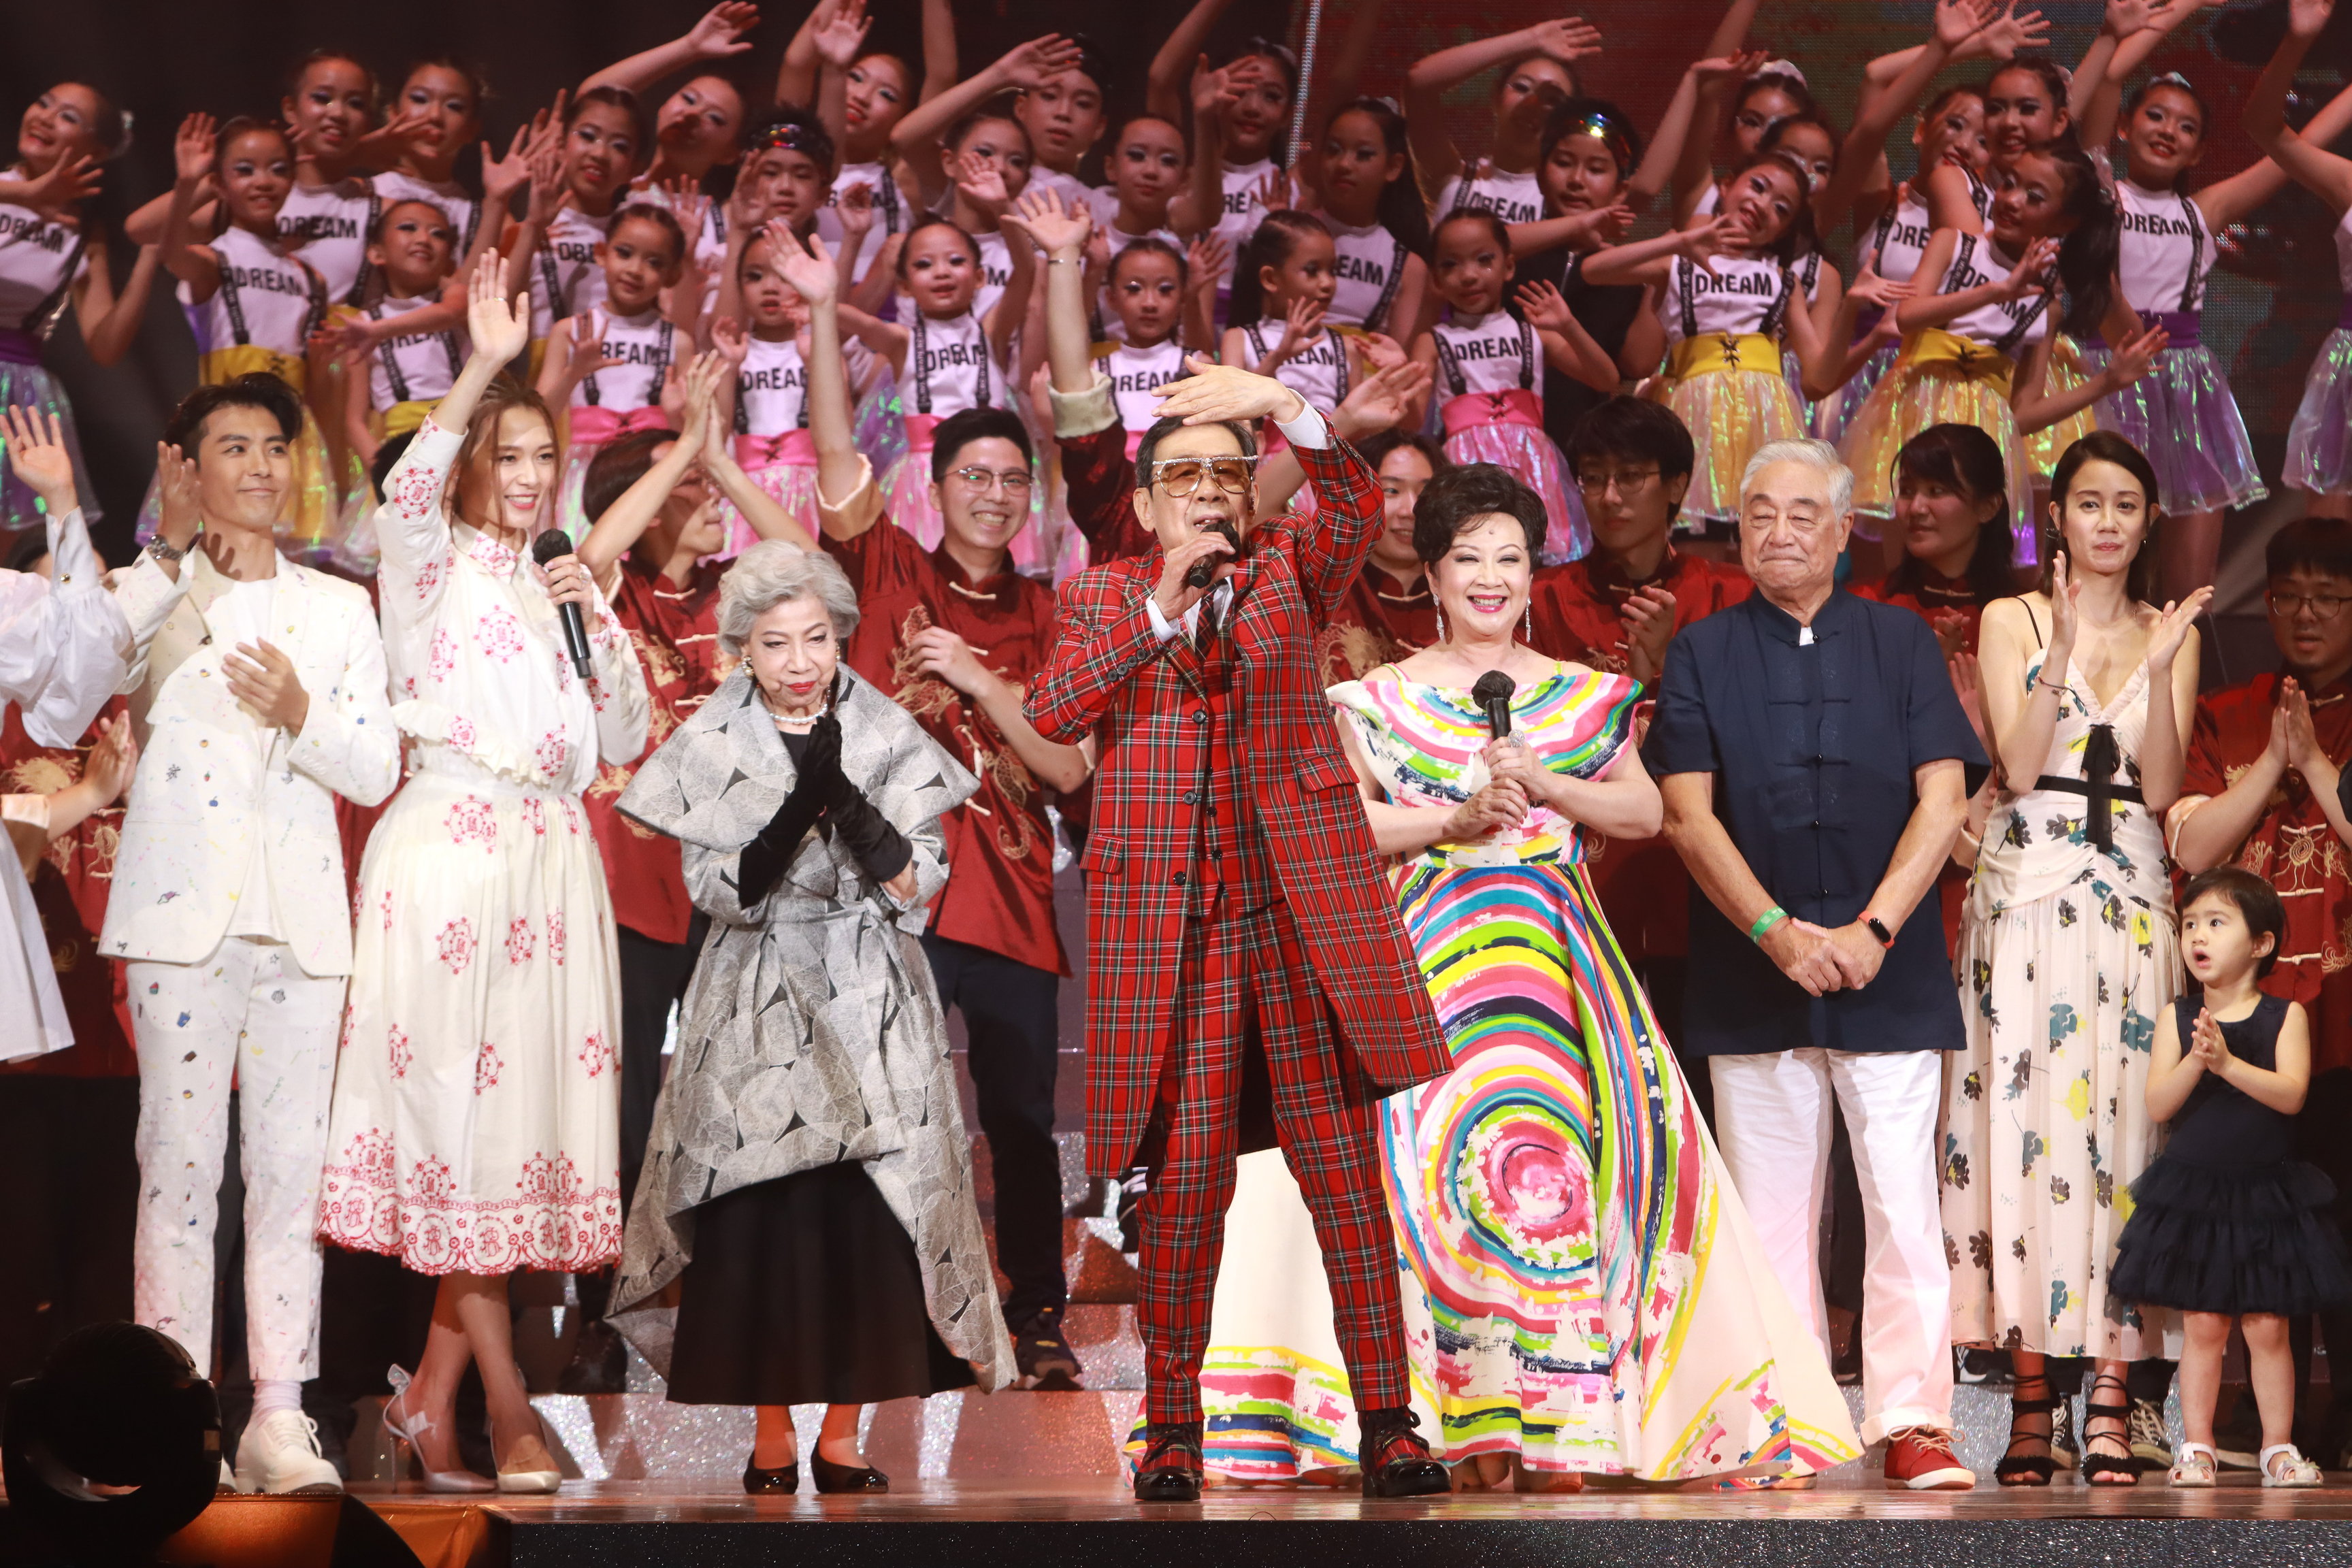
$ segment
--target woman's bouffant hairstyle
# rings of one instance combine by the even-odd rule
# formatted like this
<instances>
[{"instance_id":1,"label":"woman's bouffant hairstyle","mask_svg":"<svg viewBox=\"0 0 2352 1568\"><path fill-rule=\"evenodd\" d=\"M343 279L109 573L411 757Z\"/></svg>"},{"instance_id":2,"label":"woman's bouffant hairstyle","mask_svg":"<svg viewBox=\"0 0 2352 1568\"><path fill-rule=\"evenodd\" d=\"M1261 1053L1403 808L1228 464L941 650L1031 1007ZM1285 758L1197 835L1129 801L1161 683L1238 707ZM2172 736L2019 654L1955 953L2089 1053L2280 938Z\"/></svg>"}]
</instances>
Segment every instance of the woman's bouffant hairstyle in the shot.
<instances>
[{"instance_id":1,"label":"woman's bouffant hairstyle","mask_svg":"<svg viewBox=\"0 0 2352 1568\"><path fill-rule=\"evenodd\" d=\"M741 657L755 621L770 609L782 603L804 598L815 599L826 611L838 643L845 643L859 625L860 614L856 592L841 567L824 552L804 551L782 540L758 542L739 555L721 579L717 616L719 647L730 657Z\"/></svg>"},{"instance_id":2,"label":"woman's bouffant hairstyle","mask_svg":"<svg viewBox=\"0 0 2352 1568\"><path fill-rule=\"evenodd\" d=\"M2196 900L2209 893L2220 896L2237 909L2254 939L2268 934L2273 940L2270 952L2257 960L2256 978L2266 978L2277 963L2284 934L2284 916L2282 898L2270 882L2251 871L2232 865L2209 868L2188 880L2176 907L2184 914Z\"/></svg>"},{"instance_id":3,"label":"woman's bouffant hairstyle","mask_svg":"<svg viewBox=\"0 0 2352 1568\"><path fill-rule=\"evenodd\" d=\"M1497 513L1511 517L1522 525L1531 562L1538 554L1546 536L1548 519L1542 498L1507 468L1496 464L1481 462L1454 466L1436 474L1423 489L1414 509L1413 546L1423 563L1435 563L1449 551L1457 536L1475 519Z\"/></svg>"},{"instance_id":4,"label":"woman's bouffant hairstyle","mask_svg":"<svg viewBox=\"0 0 2352 1568\"><path fill-rule=\"evenodd\" d=\"M2069 553L2061 520L2075 475L2090 461L2105 461L2125 468L2140 485L2148 520L2147 530L2126 573L2126 594L2132 602L2152 603L2158 557L2161 513L2157 476L2150 462L2132 442L2113 431L2095 430L2071 444L2054 467L2049 491L2053 515L2047 524L2047 541L2039 586L2044 594L2051 590L2054 563L2060 553Z\"/></svg>"},{"instance_id":5,"label":"woman's bouffant hairstyle","mask_svg":"<svg viewBox=\"0 0 2352 1568\"><path fill-rule=\"evenodd\" d=\"M1897 489L1906 476L1940 485L1973 504L1993 501L1997 509L1980 529L1964 574L1975 602L1979 607L2014 593L2010 563L2012 546L2005 462L1999 443L1979 426L1941 422L1926 428L1905 444L1895 461L1895 479ZM1922 560L1906 552L1887 578L1887 587L1895 593L1916 593L1923 586L1927 568Z\"/></svg>"}]
</instances>

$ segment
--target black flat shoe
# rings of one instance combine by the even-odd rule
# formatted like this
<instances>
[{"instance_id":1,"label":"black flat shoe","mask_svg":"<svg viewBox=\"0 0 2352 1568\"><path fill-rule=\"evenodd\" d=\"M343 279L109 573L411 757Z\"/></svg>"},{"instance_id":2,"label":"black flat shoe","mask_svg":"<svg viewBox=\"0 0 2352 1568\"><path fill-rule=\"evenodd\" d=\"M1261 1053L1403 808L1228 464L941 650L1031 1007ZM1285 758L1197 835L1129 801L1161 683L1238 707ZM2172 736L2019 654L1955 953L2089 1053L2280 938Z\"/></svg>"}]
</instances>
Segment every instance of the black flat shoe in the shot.
<instances>
[{"instance_id":1,"label":"black flat shoe","mask_svg":"<svg viewBox=\"0 0 2352 1568\"><path fill-rule=\"evenodd\" d=\"M1133 1489L1136 1500L1142 1503L1192 1503L1200 1500L1203 1469L1200 1425L1193 1423L1152 1423L1145 1428L1146 1451L1138 1467Z\"/></svg>"},{"instance_id":2,"label":"black flat shoe","mask_svg":"<svg viewBox=\"0 0 2352 1568\"><path fill-rule=\"evenodd\" d=\"M1438 1494L1451 1491L1451 1476L1445 1465L1434 1459L1415 1430L1419 1423L1411 1409L1402 1407L1361 1412L1360 1417L1360 1458L1364 1498L1394 1499Z\"/></svg>"},{"instance_id":3,"label":"black flat shoe","mask_svg":"<svg viewBox=\"0 0 2352 1568\"><path fill-rule=\"evenodd\" d=\"M775 1468L761 1468L748 1459L743 1477L744 1491L751 1495L796 1494L799 1489L799 1468L797 1460Z\"/></svg>"},{"instance_id":4,"label":"black flat shoe","mask_svg":"<svg viewBox=\"0 0 2352 1568\"><path fill-rule=\"evenodd\" d=\"M811 1459L816 1491L824 1494L861 1493L869 1494L884 1494L889 1491L888 1478L871 1467L856 1467L835 1464L814 1453Z\"/></svg>"}]
</instances>

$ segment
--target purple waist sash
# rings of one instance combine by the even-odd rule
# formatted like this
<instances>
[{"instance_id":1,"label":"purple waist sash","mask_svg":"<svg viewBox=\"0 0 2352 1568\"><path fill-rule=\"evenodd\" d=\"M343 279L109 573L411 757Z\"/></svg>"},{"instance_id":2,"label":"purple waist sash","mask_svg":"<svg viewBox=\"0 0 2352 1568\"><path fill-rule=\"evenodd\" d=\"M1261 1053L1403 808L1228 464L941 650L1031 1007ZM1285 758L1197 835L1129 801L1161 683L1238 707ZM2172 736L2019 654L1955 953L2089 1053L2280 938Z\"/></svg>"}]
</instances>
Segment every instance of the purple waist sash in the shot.
<instances>
[{"instance_id":1,"label":"purple waist sash","mask_svg":"<svg viewBox=\"0 0 2352 1568\"><path fill-rule=\"evenodd\" d=\"M2143 327L2161 325L2168 333L2168 349L2182 349L2200 346L2200 312L2142 311L2137 312Z\"/></svg>"},{"instance_id":2,"label":"purple waist sash","mask_svg":"<svg viewBox=\"0 0 2352 1568\"><path fill-rule=\"evenodd\" d=\"M21 329L0 328L0 363L37 366L42 363L40 341L31 333Z\"/></svg>"}]
</instances>

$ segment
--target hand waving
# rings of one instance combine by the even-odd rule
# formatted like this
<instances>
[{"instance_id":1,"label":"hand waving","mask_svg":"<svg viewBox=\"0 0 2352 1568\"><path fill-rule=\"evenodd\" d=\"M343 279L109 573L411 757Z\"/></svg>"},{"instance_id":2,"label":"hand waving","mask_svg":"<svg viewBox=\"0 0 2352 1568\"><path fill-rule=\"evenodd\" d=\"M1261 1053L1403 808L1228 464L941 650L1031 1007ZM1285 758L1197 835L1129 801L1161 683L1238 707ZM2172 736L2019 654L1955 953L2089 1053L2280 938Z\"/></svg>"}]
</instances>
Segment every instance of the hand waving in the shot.
<instances>
[{"instance_id":1,"label":"hand waving","mask_svg":"<svg viewBox=\"0 0 2352 1568\"><path fill-rule=\"evenodd\" d=\"M468 282L468 329L473 359L503 367L528 348L531 318L529 290L520 290L508 303L499 255L494 250L484 250Z\"/></svg>"},{"instance_id":2,"label":"hand waving","mask_svg":"<svg viewBox=\"0 0 2352 1568\"><path fill-rule=\"evenodd\" d=\"M37 495L48 513L61 517L79 504L70 453L65 443L58 415L13 404L5 405L4 432L9 463L16 477Z\"/></svg>"}]
</instances>

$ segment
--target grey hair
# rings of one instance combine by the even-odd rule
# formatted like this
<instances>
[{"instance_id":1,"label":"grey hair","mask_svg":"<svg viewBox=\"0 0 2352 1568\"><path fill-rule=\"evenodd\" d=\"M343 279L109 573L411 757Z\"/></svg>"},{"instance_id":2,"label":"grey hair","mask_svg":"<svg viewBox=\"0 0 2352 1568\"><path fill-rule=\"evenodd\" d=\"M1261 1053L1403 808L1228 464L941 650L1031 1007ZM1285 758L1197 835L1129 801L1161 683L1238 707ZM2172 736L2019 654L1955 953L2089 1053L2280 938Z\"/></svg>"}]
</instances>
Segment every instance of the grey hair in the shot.
<instances>
[{"instance_id":1,"label":"grey hair","mask_svg":"<svg viewBox=\"0 0 2352 1568\"><path fill-rule=\"evenodd\" d=\"M1786 462L1801 464L1826 476L1833 514L1842 517L1851 512L1854 474L1841 461L1835 447L1823 440L1805 438L1771 441L1758 448L1747 462L1738 489L1742 503L1762 471L1774 464Z\"/></svg>"},{"instance_id":2,"label":"grey hair","mask_svg":"<svg viewBox=\"0 0 2352 1568\"><path fill-rule=\"evenodd\" d=\"M778 604L806 597L815 599L827 612L837 639L845 644L859 625L860 614L856 590L840 566L826 554L804 551L781 540L757 542L739 555L721 579L717 620L719 647L730 657L740 657L756 619Z\"/></svg>"}]
</instances>

